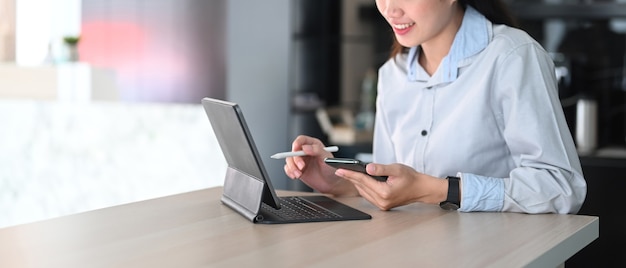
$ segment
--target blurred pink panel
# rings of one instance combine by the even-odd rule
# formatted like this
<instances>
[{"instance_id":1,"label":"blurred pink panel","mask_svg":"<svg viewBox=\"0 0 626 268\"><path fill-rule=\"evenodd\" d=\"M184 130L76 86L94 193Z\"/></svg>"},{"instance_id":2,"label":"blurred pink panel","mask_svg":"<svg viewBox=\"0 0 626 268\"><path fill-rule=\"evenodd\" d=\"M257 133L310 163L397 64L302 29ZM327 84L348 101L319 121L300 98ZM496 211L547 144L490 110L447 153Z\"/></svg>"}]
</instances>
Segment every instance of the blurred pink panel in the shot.
<instances>
[{"instance_id":1,"label":"blurred pink panel","mask_svg":"<svg viewBox=\"0 0 626 268\"><path fill-rule=\"evenodd\" d=\"M79 44L79 53L82 61L88 62L95 66L102 67L111 67L116 66L121 67L128 64L133 65L136 57L140 54L145 42L145 34L139 26L129 22L107 22L95 21L82 24L82 31L81 40Z\"/></svg>"},{"instance_id":2,"label":"blurred pink panel","mask_svg":"<svg viewBox=\"0 0 626 268\"><path fill-rule=\"evenodd\" d=\"M82 35L79 45L80 60L96 66L111 69L115 74L121 97L124 101L173 102L184 102L197 103L205 96L221 98L225 96L225 11L225 2L221 0L204 1L186 0L157 0L149 1L127 0L92 0L83 2Z\"/></svg>"}]
</instances>

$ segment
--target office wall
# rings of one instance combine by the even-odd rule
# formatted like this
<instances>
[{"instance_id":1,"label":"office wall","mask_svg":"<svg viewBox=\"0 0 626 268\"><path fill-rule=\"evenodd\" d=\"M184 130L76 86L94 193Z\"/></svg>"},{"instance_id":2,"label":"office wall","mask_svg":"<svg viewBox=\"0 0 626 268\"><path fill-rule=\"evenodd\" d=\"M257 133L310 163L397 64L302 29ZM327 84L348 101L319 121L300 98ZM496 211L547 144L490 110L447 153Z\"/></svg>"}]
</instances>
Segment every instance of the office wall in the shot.
<instances>
[{"instance_id":1,"label":"office wall","mask_svg":"<svg viewBox=\"0 0 626 268\"><path fill-rule=\"evenodd\" d=\"M170 102L199 103L202 97L224 98L226 89L225 80L225 17L226 1L222 0L200 1L196 0L91 0L82 2L82 29L79 47L80 59L98 67L109 68L115 71L117 83L120 93L121 100L139 102Z\"/></svg>"},{"instance_id":2,"label":"office wall","mask_svg":"<svg viewBox=\"0 0 626 268\"><path fill-rule=\"evenodd\" d=\"M273 160L268 157L277 151L290 150L290 142L287 137L287 130L289 111L288 104L289 96L288 92L290 41L290 0L227 0L227 6L227 73L227 99L237 102L242 106L246 119L261 155L276 188L286 188L287 178L283 172L284 160Z\"/></svg>"}]
</instances>

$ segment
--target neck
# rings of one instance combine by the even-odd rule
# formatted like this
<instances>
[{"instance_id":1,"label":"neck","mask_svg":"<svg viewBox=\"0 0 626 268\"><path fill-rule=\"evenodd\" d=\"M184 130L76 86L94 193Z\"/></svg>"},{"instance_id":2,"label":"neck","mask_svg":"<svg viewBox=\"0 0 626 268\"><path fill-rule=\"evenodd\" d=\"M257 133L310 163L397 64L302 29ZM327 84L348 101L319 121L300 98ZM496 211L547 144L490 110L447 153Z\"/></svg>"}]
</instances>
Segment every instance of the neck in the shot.
<instances>
[{"instance_id":1,"label":"neck","mask_svg":"<svg viewBox=\"0 0 626 268\"><path fill-rule=\"evenodd\" d=\"M451 22L436 36L430 40L421 44L421 52L418 61L427 73L432 76L439 66L444 57L448 55L449 52L455 37L462 23L464 12L461 8L458 8L456 12L452 16Z\"/></svg>"}]
</instances>

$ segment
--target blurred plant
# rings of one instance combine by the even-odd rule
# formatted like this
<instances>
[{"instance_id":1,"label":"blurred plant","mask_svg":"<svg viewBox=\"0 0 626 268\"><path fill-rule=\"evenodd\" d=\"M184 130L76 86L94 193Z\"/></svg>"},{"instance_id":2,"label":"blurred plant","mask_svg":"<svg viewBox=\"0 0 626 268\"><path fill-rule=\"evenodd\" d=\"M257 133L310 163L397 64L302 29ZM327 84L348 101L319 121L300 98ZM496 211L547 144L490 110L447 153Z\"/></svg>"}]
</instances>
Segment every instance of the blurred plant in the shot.
<instances>
[{"instance_id":1,"label":"blurred plant","mask_svg":"<svg viewBox=\"0 0 626 268\"><path fill-rule=\"evenodd\" d=\"M69 44L67 45L73 46L77 45L80 40L80 36L64 36L63 39L64 43Z\"/></svg>"},{"instance_id":2,"label":"blurred plant","mask_svg":"<svg viewBox=\"0 0 626 268\"><path fill-rule=\"evenodd\" d=\"M79 60L78 48L77 45L80 40L80 36L63 36L63 41L66 45L68 49L68 53L67 60L71 62L75 62Z\"/></svg>"}]
</instances>

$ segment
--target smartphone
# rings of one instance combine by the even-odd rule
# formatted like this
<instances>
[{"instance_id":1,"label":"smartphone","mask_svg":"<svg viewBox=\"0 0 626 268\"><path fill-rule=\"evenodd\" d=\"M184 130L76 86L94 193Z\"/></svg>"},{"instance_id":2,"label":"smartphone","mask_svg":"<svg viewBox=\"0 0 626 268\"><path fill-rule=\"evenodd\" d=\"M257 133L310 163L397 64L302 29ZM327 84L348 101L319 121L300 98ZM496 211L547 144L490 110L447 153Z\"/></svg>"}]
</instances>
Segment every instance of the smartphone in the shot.
<instances>
[{"instance_id":1,"label":"smartphone","mask_svg":"<svg viewBox=\"0 0 626 268\"><path fill-rule=\"evenodd\" d=\"M356 159L344 158L324 158L324 162L329 165L336 168L340 168L355 171L360 172L370 176L379 181L383 181L383 182L387 180L387 176L373 176L366 173L366 165L368 164Z\"/></svg>"}]
</instances>

